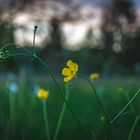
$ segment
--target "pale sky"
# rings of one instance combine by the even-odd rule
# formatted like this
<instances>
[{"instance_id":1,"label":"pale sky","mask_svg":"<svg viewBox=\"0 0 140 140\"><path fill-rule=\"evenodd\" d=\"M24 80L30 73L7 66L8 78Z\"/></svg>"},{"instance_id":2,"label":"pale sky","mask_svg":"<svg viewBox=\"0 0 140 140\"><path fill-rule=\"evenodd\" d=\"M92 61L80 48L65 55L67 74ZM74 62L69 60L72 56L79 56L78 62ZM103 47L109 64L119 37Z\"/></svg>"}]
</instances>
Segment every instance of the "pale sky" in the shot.
<instances>
[{"instance_id":1,"label":"pale sky","mask_svg":"<svg viewBox=\"0 0 140 140\"><path fill-rule=\"evenodd\" d=\"M99 29L101 21L102 11L101 7L99 5L102 0L75 0L75 2L79 2L83 4L82 5L80 8L80 14L82 15L79 21L71 23L69 23L67 22L62 24L62 30L64 34L66 41L65 43L68 45L72 46L76 46L78 44L82 43L83 39L85 39L85 36L89 28L93 28L94 31L95 29L95 37L96 35L96 31ZM19 15L15 18L14 23L20 25L24 26L24 29L20 28L15 31L15 36L17 43L22 44L26 44L26 43L30 44L32 43L33 29L34 25L38 25L39 27L38 34L36 37L36 43L41 47L43 46L42 42L47 39L48 32L49 26L47 22L46 21L48 15L49 17L48 13L52 12L51 8L49 6L49 9L45 11L42 9L43 13L44 11L43 15L48 14L45 16L45 21L42 17L42 20L37 20L37 16L36 15L34 16L35 13L33 12L29 14L30 13L19 13ZM137 8L139 4L140 6L140 2L139 0L135 0L136 4L137 2ZM62 6L60 10L60 11L64 11L64 8L66 8ZM55 12L58 13L59 13L59 11ZM41 11L40 14L42 13ZM89 17L90 15L90 19Z\"/></svg>"}]
</instances>

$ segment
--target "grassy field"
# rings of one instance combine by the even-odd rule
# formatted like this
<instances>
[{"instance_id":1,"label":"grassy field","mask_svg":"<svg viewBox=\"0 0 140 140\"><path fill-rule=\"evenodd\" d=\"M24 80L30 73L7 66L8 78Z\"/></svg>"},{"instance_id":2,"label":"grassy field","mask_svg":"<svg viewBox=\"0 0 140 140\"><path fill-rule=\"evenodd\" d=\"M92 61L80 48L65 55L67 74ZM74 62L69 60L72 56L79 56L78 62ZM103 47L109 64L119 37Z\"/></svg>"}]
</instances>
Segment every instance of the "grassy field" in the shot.
<instances>
[{"instance_id":1,"label":"grassy field","mask_svg":"<svg viewBox=\"0 0 140 140\"><path fill-rule=\"evenodd\" d=\"M59 91L54 82L48 75L37 75L31 76L27 74L22 71L18 76L12 75L5 75L1 76L0 89L0 111L1 109L0 118L0 140L47 140L46 136L42 105L42 101L38 99L36 95L39 88L43 88L49 91L49 97L46 105L47 109L48 125L51 138L53 138L54 132L55 132L58 120L64 101L60 95ZM102 113L99 106L94 93L89 83L85 80L79 77L72 82L69 90L70 94L68 101L77 117L80 121L82 125L87 131L90 134L91 140L104 140L107 134L107 129L105 116ZM102 78L102 74L100 81L93 81L95 88L103 106L111 120L120 112L123 107L127 104L137 91L139 88L139 78L135 78L131 77L127 78ZM139 118L140 112L140 96L138 95L137 97L115 122L111 128L110 134L111 140L129 140L130 131L132 130L132 126L134 126L135 119L137 120L130 140L139 140L140 124ZM80 126L76 122L68 108L66 107L57 139L60 140L87 140L89 139L83 132ZM61 77L55 79L57 79L65 97L66 92L65 88L62 77ZM8 78L1 78L6 77Z\"/></svg>"}]
</instances>

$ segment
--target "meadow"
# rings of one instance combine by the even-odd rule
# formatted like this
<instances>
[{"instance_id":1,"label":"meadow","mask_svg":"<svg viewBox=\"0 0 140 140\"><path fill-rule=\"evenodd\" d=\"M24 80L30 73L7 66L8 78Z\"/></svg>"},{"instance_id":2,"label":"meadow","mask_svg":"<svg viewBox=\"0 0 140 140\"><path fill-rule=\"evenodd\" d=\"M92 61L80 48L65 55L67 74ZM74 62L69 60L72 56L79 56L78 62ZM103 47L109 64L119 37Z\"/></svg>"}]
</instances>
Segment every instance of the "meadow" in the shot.
<instances>
[{"instance_id":1,"label":"meadow","mask_svg":"<svg viewBox=\"0 0 140 140\"><path fill-rule=\"evenodd\" d=\"M1 106L0 123L0 140L10 140L14 139L21 140L28 140L32 139L37 140L43 140L47 139L46 134L44 120L43 116L42 101L37 98L37 92L39 88L43 88L49 91L49 96L47 100L47 115L49 132L52 139L57 125L58 120L64 101L60 95L58 90L53 80L48 74L44 75L38 74L34 75L30 75L24 71L20 71L19 75L8 74L2 75L3 79L0 85L0 102ZM84 78L77 77L71 84L69 92L70 92L69 100L68 101L77 117L80 121L83 127L87 130L91 137L90 139L101 140L105 139L107 132L106 120L104 115L101 111L95 96L92 92L92 88L88 82ZM121 78L105 78L100 75L100 80L96 81L93 81L96 91L104 108L110 117L111 120L116 116L129 101L134 95L137 91L139 87L139 79L135 77ZM139 100L140 102L140 96L137 97L128 107L121 115L112 126L110 134L110 139L117 140L124 140L129 139L128 137L136 119L137 119L139 115L140 109ZM66 107L57 139L60 140L72 140L70 139L88 140L89 139L83 132L80 127L75 120L72 115L68 108ZM136 122L131 138L131 140L139 140L140 121ZM56 79L58 80L65 97L66 92L65 89L65 83L63 83L63 78L60 74Z\"/></svg>"},{"instance_id":2,"label":"meadow","mask_svg":"<svg viewBox=\"0 0 140 140\"><path fill-rule=\"evenodd\" d=\"M62 59L58 65L59 69L51 69L46 61L39 56L35 47L35 37L37 26L35 26L34 29L33 44L33 48L30 50L26 48L22 47L23 51L21 52L14 50L10 50L8 47L12 46L21 47L21 46L14 44L7 44L0 49L0 56L1 64L8 62L7 59L22 57L26 58L32 63L38 63L35 68L39 70L34 70L28 63L28 61L13 73L11 73L9 69L0 74L0 106L1 111L0 116L0 140L73 140L139 140L140 120L140 105L139 103L140 99L139 92L140 94L139 75L128 76L114 75L106 75L97 73L93 73L83 74L80 65L71 58L66 61ZM18 63L20 58L16 59ZM53 62L52 64L56 65L58 64Z\"/></svg>"}]
</instances>

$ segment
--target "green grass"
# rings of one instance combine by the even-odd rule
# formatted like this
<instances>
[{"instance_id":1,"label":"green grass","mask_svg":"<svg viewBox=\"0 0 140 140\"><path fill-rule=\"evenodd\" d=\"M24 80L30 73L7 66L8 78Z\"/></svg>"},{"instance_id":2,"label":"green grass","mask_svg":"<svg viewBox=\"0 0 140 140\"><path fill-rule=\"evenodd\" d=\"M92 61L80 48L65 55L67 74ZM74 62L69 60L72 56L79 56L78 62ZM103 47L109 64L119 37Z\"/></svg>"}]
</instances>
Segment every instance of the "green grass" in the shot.
<instances>
[{"instance_id":1,"label":"green grass","mask_svg":"<svg viewBox=\"0 0 140 140\"><path fill-rule=\"evenodd\" d=\"M0 140L40 140L53 139L61 112L63 103L67 104L59 131L58 135L56 139L59 140L116 140L139 140L139 134L140 124L139 120L140 112L140 103L139 105L140 97L139 95L140 91L139 78L113 78L109 77L93 83L95 84L93 85L83 74L77 73L78 78L72 82L71 87L68 92L70 93L68 103L65 97L66 92L65 90L65 86L61 79L58 75L54 75L52 71L49 67L47 63L36 54L35 45L35 37L37 29L37 26L34 27L33 46L33 50L29 50L25 48L18 45L9 43L5 45L0 49L1 55L1 60L5 60L14 57L25 57L33 62L37 63L41 65L40 72L45 69L47 76L44 75L40 76L37 74L31 72L27 67L21 69L18 76L18 74L14 75L16 76L6 74L0 77L1 80L0 85L0 107L1 111L0 116ZM37 89L42 88L48 90L50 94L48 99L42 107L42 101L37 98ZM11 46L16 46L20 48L24 49L24 53L11 50L7 48ZM55 71L60 72L60 69L55 69ZM79 76L85 77L80 79ZM95 87L97 94L94 89L95 85ZM68 66L72 72L72 69ZM80 70L85 70L81 68ZM48 135L49 131L51 133ZM18 73L18 70L15 72Z\"/></svg>"},{"instance_id":2,"label":"green grass","mask_svg":"<svg viewBox=\"0 0 140 140\"><path fill-rule=\"evenodd\" d=\"M19 89L17 93L10 93L6 86L8 81L8 79L0 83L0 107L1 111L0 116L0 140L39 140L45 140L46 138L44 122L42 111L42 102L36 97L34 89L39 86L48 90L50 93L47 106L47 109L49 128L51 138L53 137L62 106L64 101L61 97L57 88L53 81L48 77L43 76L43 79L39 77L35 76L28 78L24 78L24 74L21 74L16 80ZM102 115L96 99L92 94L92 87L84 80L79 78L74 80L70 92L69 102L71 105L73 110L80 121L85 128L93 137L92 139L103 140L105 137L107 128L106 127L106 123L101 121ZM129 78L125 79L117 78L113 78L111 79L102 79L94 83L97 92L104 107L111 119L115 117L128 102L128 100L125 95L129 95L130 100L139 88L139 79L135 78ZM111 132L111 138L114 140L127 140L128 136L136 117L140 114L140 96L138 96L131 105L125 111L118 119L112 127ZM57 140L88 140L77 123L76 122L68 109L66 109L60 130L58 136ZM140 121L138 122L133 132L132 136L132 140L139 140ZM10 106L14 103L14 107L11 122L10 115ZM59 83L64 92L64 84L60 78ZM12 97L14 102L13 103L9 102L9 93ZM132 106L134 110L133 113Z\"/></svg>"}]
</instances>

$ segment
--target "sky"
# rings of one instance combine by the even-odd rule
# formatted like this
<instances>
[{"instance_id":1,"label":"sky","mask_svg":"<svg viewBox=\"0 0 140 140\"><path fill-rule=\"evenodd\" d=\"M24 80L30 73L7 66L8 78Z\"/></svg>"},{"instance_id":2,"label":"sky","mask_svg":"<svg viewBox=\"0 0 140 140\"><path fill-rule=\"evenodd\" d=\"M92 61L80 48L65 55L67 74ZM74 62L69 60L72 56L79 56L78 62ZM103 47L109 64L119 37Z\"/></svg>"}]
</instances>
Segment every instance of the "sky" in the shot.
<instances>
[{"instance_id":1,"label":"sky","mask_svg":"<svg viewBox=\"0 0 140 140\"><path fill-rule=\"evenodd\" d=\"M82 43L82 42L85 37L86 33L89 28L90 27L94 28L94 32L95 36L100 36L99 25L101 21L101 7L100 5L102 1L106 1L104 0L74 0L75 4L76 3L82 4L82 15L80 19L82 19L82 20L76 23L64 23L63 25L63 29L62 29L65 36L66 42L66 43L71 45L72 46L78 46L78 44ZM39 28L39 33L36 40L39 45L43 40L44 39L46 39L46 35L48 34L48 30L46 28L47 24L43 21L39 23L35 23L31 18L29 15L23 14L24 15L19 15L15 21L17 23L24 26L24 25L28 25L25 30L20 29L15 32L15 36L20 44L22 42L24 43L28 43L32 41L32 29L35 24L38 24ZM86 18L87 15L88 17L88 10L89 8L93 10L93 18ZM135 5L136 3L137 8L140 8L140 0L135 0ZM45 12L46 14L50 12L46 10ZM93 7L90 6L93 4ZM28 23L28 24L25 23L29 22ZM46 17L45 15L44 17Z\"/></svg>"},{"instance_id":2,"label":"sky","mask_svg":"<svg viewBox=\"0 0 140 140\"><path fill-rule=\"evenodd\" d=\"M100 6L102 2L107 1L109 0L74 0L75 2L75 3L88 4L90 5L91 4L98 6ZM136 8L140 9L140 0L133 0L135 4Z\"/></svg>"}]
</instances>

